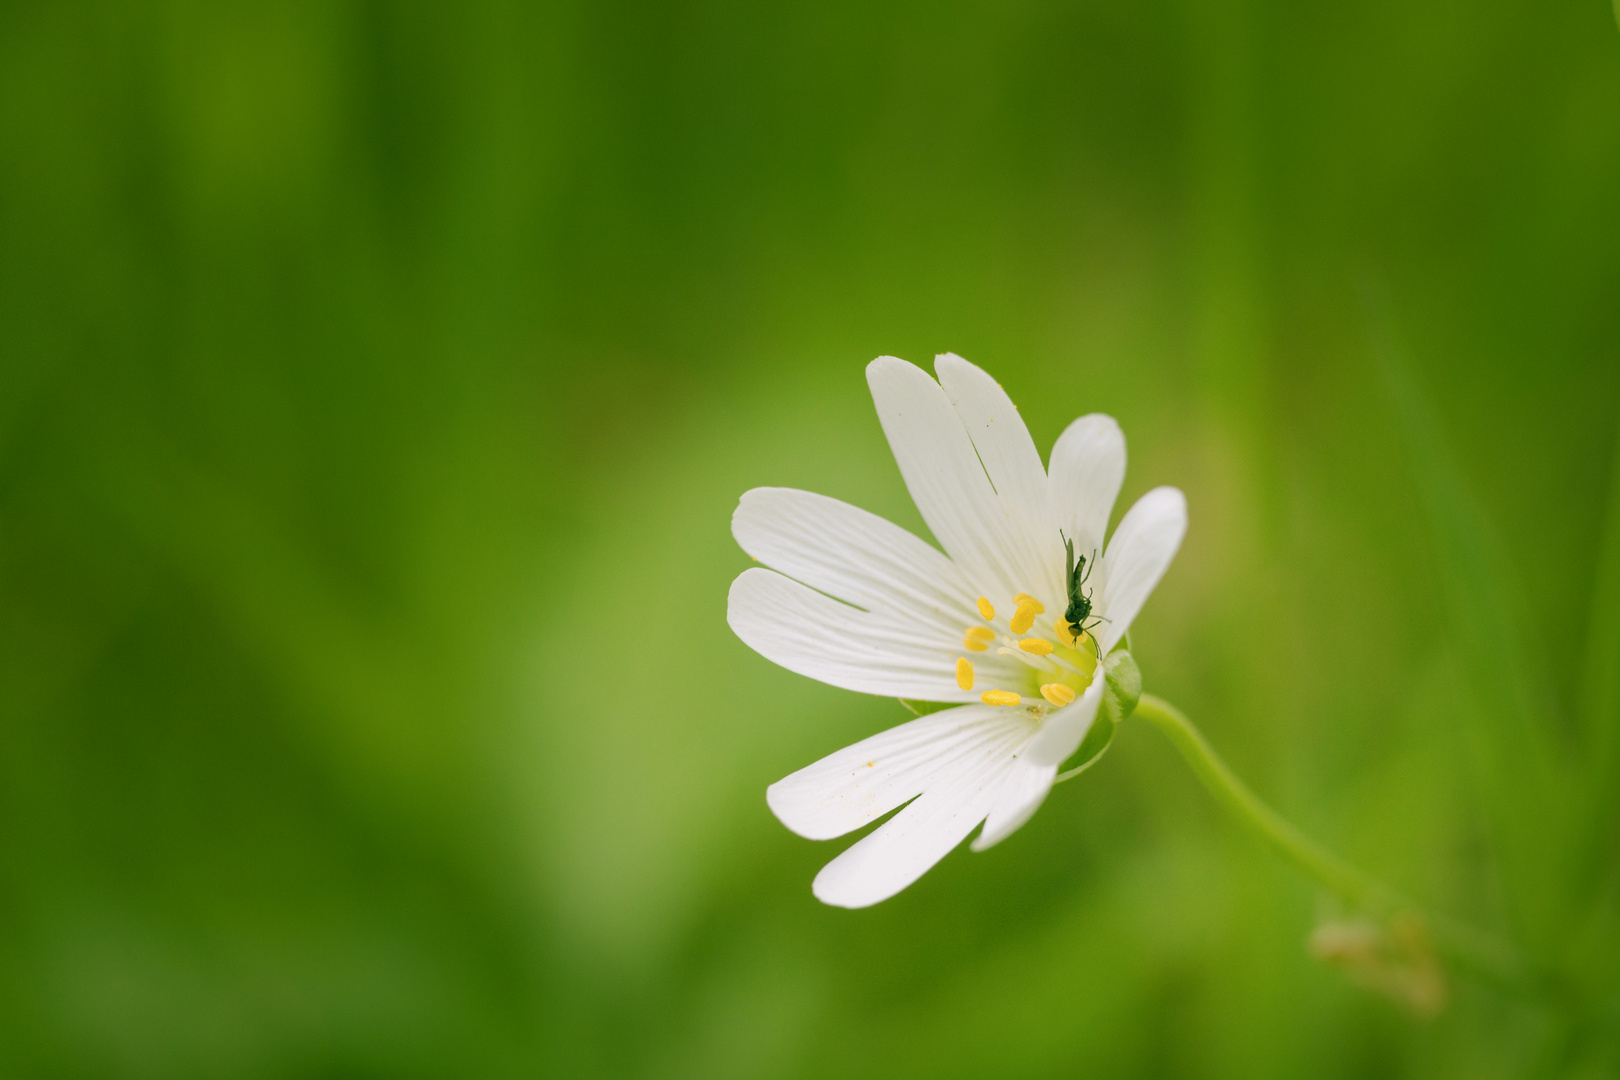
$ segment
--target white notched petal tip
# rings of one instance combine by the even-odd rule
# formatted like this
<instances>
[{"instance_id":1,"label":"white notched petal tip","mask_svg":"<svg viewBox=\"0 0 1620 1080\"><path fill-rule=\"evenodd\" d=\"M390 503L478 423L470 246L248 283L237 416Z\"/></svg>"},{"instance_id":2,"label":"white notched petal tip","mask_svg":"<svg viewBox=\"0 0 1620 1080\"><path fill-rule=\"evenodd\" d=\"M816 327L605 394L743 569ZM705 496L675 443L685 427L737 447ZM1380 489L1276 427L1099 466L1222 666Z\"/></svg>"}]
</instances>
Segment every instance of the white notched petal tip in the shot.
<instances>
[{"instance_id":1,"label":"white notched petal tip","mask_svg":"<svg viewBox=\"0 0 1620 1080\"><path fill-rule=\"evenodd\" d=\"M1185 530L1188 515L1186 495L1181 489L1168 485L1162 485L1147 492L1134 504L1152 508L1156 518L1161 518L1167 525L1174 525L1177 531L1174 543L1179 546L1181 537Z\"/></svg>"},{"instance_id":2,"label":"white notched petal tip","mask_svg":"<svg viewBox=\"0 0 1620 1080\"><path fill-rule=\"evenodd\" d=\"M982 796L953 806L947 800L925 794L914 800L896 816L823 867L812 883L813 896L831 906L855 909L871 906L890 898L910 886L954 849L984 818L987 808Z\"/></svg>"},{"instance_id":3,"label":"white notched petal tip","mask_svg":"<svg viewBox=\"0 0 1620 1080\"><path fill-rule=\"evenodd\" d=\"M1028 591L1053 595L1064 587L1059 572L1062 564L1061 547L1051 515L1048 478L1040 454L1015 403L990 374L957 355L948 352L935 358L935 371L957 417L969 435L978 461L993 487L1000 526L998 560L1021 586L1013 591Z\"/></svg>"},{"instance_id":4,"label":"white notched petal tip","mask_svg":"<svg viewBox=\"0 0 1620 1080\"><path fill-rule=\"evenodd\" d=\"M1001 498L991 480L998 472L1028 480L1024 487L1034 487L1039 469L1038 453L1004 449L1029 436L998 386L971 365L945 363L940 370L952 387L943 385L922 369L893 357L880 357L867 366L868 382L881 425L912 499L936 540L980 594L1010 595L1041 588L1019 506L1036 501L1019 496L1009 486L1009 498ZM1006 414L995 438L987 435L991 417ZM1037 513L1045 515L1044 492Z\"/></svg>"},{"instance_id":5,"label":"white notched petal tip","mask_svg":"<svg viewBox=\"0 0 1620 1080\"><path fill-rule=\"evenodd\" d=\"M894 356L884 355L876 358L867 365L866 372L869 384L875 379L887 377L906 377L910 374L904 368L920 373L927 377L926 372L909 362Z\"/></svg>"},{"instance_id":6,"label":"white notched petal tip","mask_svg":"<svg viewBox=\"0 0 1620 1080\"><path fill-rule=\"evenodd\" d=\"M766 802L773 815L789 830L801 837L812 840L832 839L849 831L841 822L833 822L825 815L805 811L803 800L795 790L791 776L766 787Z\"/></svg>"},{"instance_id":7,"label":"white notched petal tip","mask_svg":"<svg viewBox=\"0 0 1620 1080\"><path fill-rule=\"evenodd\" d=\"M833 864L827 864L812 882L812 895L825 905L852 910L856 910L872 906L895 895L911 883L911 881L889 890L864 887L864 883L850 880L847 875L832 875L828 873Z\"/></svg>"},{"instance_id":8,"label":"white notched petal tip","mask_svg":"<svg viewBox=\"0 0 1620 1080\"><path fill-rule=\"evenodd\" d=\"M1090 448L1095 452L1101 452L1111 457L1124 454L1125 444L1123 431L1115 418L1108 414L1099 412L1082 415L1071 422L1060 436L1054 447L1054 452L1066 442Z\"/></svg>"},{"instance_id":9,"label":"white notched petal tip","mask_svg":"<svg viewBox=\"0 0 1620 1080\"><path fill-rule=\"evenodd\" d=\"M914 882L960 843L999 803L1020 747L1030 738L1030 722L1016 711L982 706L969 706L926 716L844 750L778 784L800 783L805 805L790 807L780 794L772 805L785 822L784 811L795 818L795 832L808 825L820 834L858 827L922 791L889 820L828 863L814 880L813 895L832 906L863 908L889 898ZM857 785L866 781L859 770L875 762L870 795Z\"/></svg>"}]
</instances>

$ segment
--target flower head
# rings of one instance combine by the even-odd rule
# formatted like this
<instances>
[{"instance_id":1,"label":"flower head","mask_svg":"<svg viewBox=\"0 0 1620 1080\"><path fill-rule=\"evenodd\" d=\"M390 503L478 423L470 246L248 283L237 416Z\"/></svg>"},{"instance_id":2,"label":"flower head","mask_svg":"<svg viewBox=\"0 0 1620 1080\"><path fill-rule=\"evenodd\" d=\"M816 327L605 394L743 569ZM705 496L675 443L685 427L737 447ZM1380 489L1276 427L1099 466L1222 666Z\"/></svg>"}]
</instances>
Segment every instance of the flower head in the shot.
<instances>
[{"instance_id":1,"label":"flower head","mask_svg":"<svg viewBox=\"0 0 1620 1080\"><path fill-rule=\"evenodd\" d=\"M1150 490L1126 513L1104 550L1104 532L1125 471L1124 438L1115 420L1097 413L1076 419L1057 441L1048 471L1012 401L988 374L956 355L936 357L937 381L915 365L885 356L866 370L881 423L911 495L944 552L895 525L840 501L794 489L762 488L745 493L733 518L733 533L742 547L763 565L740 574L729 592L728 622L745 644L791 671L849 690L954 705L873 736L794 773L766 789L769 807L788 828L810 839L829 839L854 830L909 802L896 816L830 862L815 878L813 893L827 904L860 908L890 897L918 879L983 821L974 851L994 846L1028 820L1048 794L1060 764L1079 747L1096 718L1105 685L1100 662L1120 640L1173 559L1186 529L1186 499L1173 487Z\"/></svg>"}]
</instances>

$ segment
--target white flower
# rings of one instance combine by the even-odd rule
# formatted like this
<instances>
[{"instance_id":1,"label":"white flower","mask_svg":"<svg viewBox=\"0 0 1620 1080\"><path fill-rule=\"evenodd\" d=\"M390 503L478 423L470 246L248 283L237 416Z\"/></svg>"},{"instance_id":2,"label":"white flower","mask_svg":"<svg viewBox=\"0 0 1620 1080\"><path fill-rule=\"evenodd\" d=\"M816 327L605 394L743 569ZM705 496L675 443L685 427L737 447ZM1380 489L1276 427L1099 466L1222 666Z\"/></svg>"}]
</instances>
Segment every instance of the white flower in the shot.
<instances>
[{"instance_id":1,"label":"white flower","mask_svg":"<svg viewBox=\"0 0 1620 1080\"><path fill-rule=\"evenodd\" d=\"M962 704L905 723L824 758L767 788L767 804L788 828L810 839L829 839L857 829L911 800L899 814L830 862L816 877L812 892L827 904L854 908L878 903L910 885L984 821L974 851L994 846L1028 820L1047 795L1060 764L1079 747L1095 718L1105 684L1097 663L1121 638L1174 557L1187 527L1183 493L1165 486L1145 494L1124 517L1099 561L1109 514L1124 478L1124 437L1113 418L1095 413L1072 422L1053 448L1049 474L1013 403L990 375L951 353L936 359L937 382L916 366L888 356L872 361L866 372L881 422L913 500L946 554L891 523L840 501L794 489L760 488L745 493L733 518L734 537L764 568L747 569L731 586L727 619L737 636L765 657L797 673L846 689L909 699ZM1085 585L1094 609L1078 637L1068 622L1065 538L1093 571Z\"/></svg>"}]
</instances>

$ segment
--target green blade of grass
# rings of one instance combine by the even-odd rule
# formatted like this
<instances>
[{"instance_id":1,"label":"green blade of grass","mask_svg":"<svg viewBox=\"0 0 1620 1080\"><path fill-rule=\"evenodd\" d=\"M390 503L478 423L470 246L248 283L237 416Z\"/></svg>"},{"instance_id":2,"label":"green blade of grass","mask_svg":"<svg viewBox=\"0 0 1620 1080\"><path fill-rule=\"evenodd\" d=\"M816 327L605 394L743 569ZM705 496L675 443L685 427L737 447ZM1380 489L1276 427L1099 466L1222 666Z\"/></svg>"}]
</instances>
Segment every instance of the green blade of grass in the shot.
<instances>
[{"instance_id":1,"label":"green blade of grass","mask_svg":"<svg viewBox=\"0 0 1620 1080\"><path fill-rule=\"evenodd\" d=\"M1604 790L1608 790L1620 769L1617 753L1620 749L1620 439L1617 438L1615 460L1611 472L1608 505L1598 555L1581 683L1581 717L1586 744L1590 749Z\"/></svg>"},{"instance_id":2,"label":"green blade of grass","mask_svg":"<svg viewBox=\"0 0 1620 1080\"><path fill-rule=\"evenodd\" d=\"M1620 890L1620 441L1617 437L1615 460L1611 470L1607 508L1596 561L1585 653L1581 674L1580 715L1584 745L1591 763L1591 797L1585 806L1583 899L1588 911L1588 938L1582 951L1584 975L1598 994L1613 993L1620 967L1620 914L1613 899Z\"/></svg>"},{"instance_id":3,"label":"green blade of grass","mask_svg":"<svg viewBox=\"0 0 1620 1080\"><path fill-rule=\"evenodd\" d=\"M1575 845L1572 830L1575 786L1559 738L1555 701L1543 667L1527 602L1500 540L1470 493L1420 387L1408 369L1385 307L1372 305L1373 342L1400 437L1405 446L1435 550L1450 628L1467 688L1459 734L1475 772L1514 917L1533 947L1554 951L1566 925Z\"/></svg>"}]
</instances>

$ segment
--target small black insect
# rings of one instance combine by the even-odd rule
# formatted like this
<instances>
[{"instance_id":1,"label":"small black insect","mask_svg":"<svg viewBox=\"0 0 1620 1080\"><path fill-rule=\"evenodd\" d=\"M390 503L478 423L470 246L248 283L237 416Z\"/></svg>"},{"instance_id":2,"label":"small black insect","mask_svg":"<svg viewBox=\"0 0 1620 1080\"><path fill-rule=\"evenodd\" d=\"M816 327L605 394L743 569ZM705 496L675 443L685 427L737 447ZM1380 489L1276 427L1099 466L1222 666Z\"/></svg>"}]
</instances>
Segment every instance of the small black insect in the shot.
<instances>
[{"instance_id":1,"label":"small black insect","mask_svg":"<svg viewBox=\"0 0 1620 1080\"><path fill-rule=\"evenodd\" d=\"M1068 605L1064 618L1074 629L1076 639L1101 620L1087 621L1093 619L1091 595L1082 590L1090 574L1086 556L1082 555L1077 560L1074 551L1073 541L1064 536L1060 530L1066 549L1066 581L1068 596ZM1093 552L1093 565L1095 561L1095 552Z\"/></svg>"}]
</instances>

